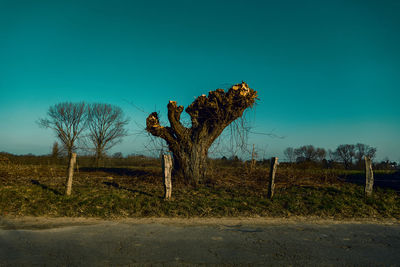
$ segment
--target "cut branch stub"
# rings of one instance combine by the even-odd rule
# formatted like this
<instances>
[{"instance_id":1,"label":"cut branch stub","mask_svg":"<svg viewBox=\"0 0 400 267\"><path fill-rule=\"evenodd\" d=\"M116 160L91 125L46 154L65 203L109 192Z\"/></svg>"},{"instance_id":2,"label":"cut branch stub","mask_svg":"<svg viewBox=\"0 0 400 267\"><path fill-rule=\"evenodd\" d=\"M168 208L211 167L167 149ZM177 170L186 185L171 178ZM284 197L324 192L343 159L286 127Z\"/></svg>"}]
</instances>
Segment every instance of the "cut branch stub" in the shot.
<instances>
[{"instance_id":1,"label":"cut branch stub","mask_svg":"<svg viewBox=\"0 0 400 267\"><path fill-rule=\"evenodd\" d=\"M168 110L168 119L171 125L171 126L174 130L177 138L181 139L180 140L184 139L184 136L186 132L187 128L186 128L181 124L180 119L181 113L183 112L184 108L183 106L177 106L177 105L176 101L169 101L169 102L167 106Z\"/></svg>"},{"instance_id":2,"label":"cut branch stub","mask_svg":"<svg viewBox=\"0 0 400 267\"><path fill-rule=\"evenodd\" d=\"M154 112L150 114L146 120L146 130L152 134L152 135L163 138L169 144L176 143L176 141L173 135L175 135L170 127L164 127L160 125L157 112Z\"/></svg>"}]
</instances>

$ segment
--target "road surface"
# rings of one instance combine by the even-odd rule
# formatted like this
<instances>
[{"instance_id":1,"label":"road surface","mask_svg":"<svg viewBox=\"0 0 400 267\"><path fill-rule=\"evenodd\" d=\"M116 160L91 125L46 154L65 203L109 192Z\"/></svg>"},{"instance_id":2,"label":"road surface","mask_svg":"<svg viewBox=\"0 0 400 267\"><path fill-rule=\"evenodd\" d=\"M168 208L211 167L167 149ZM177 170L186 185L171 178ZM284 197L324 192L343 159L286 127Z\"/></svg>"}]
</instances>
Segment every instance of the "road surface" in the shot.
<instances>
[{"instance_id":1,"label":"road surface","mask_svg":"<svg viewBox=\"0 0 400 267\"><path fill-rule=\"evenodd\" d=\"M108 221L85 219L60 218L56 219L36 218L4 218L0 219L0 266L29 266L33 265L48 266L138 266L217 265L224 264L272 266L318 266L400 266L400 224L396 222L344 222L301 219L268 219L264 218L220 219L131 219Z\"/></svg>"}]
</instances>

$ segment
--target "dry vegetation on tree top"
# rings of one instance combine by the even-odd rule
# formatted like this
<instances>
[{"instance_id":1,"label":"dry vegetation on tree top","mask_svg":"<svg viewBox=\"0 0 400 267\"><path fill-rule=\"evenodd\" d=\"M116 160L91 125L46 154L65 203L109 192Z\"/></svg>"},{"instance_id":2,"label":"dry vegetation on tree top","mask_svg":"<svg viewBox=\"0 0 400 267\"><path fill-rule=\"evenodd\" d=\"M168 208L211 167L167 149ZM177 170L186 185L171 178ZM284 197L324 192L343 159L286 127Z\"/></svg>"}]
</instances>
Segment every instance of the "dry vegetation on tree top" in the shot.
<instances>
[{"instance_id":1,"label":"dry vegetation on tree top","mask_svg":"<svg viewBox=\"0 0 400 267\"><path fill-rule=\"evenodd\" d=\"M73 192L70 197L64 196L65 166L52 164L43 157L41 161L49 163L31 165L6 162L0 164L0 215L62 216L97 217L109 218L157 216L166 217L259 216L315 216L339 218L393 218L400 219L400 196L395 191L378 187L371 198L364 199L364 189L362 185L344 182L346 178L362 177L362 171L354 171L314 168L282 164L278 167L274 200L267 200L268 164L259 163L252 172L248 165L241 162L209 160L210 172L204 183L192 188L180 182L173 181L172 201L164 201L161 167L159 160L142 157L130 158L129 167L120 165L129 163L123 159L113 159L108 162L109 167L97 169L85 166L81 161L79 171L75 173ZM389 176L393 179L399 179L398 173L391 171L376 172L376 179Z\"/></svg>"}]
</instances>

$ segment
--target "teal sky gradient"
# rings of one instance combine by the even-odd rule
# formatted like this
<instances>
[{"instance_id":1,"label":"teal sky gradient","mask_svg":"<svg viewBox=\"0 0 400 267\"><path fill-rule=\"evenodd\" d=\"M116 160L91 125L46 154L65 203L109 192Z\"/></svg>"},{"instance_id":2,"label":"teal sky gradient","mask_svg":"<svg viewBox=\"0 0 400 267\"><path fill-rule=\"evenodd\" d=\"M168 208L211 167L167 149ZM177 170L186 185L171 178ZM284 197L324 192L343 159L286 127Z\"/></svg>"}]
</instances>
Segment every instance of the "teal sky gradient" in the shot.
<instances>
[{"instance_id":1,"label":"teal sky gradient","mask_svg":"<svg viewBox=\"0 0 400 267\"><path fill-rule=\"evenodd\" d=\"M243 81L259 92L260 101L251 114L251 121L255 132L270 133L286 137L282 139L261 135L250 135L249 143L255 143L263 156L282 156L282 151L289 146L295 147L308 144L333 149L340 144L362 142L378 148L378 159L388 158L400 162L400 1L350 1L115 1L49 1L0 0L0 150L20 154L27 153L48 154L55 139L52 131L39 128L35 122L45 115L49 106L64 101L104 102L119 105L132 120L129 129L132 134L111 152L121 151L125 154L145 152L146 138L136 133L142 132L147 114L155 110L165 114L168 100L175 100L186 107L195 97L214 89Z\"/></svg>"}]
</instances>

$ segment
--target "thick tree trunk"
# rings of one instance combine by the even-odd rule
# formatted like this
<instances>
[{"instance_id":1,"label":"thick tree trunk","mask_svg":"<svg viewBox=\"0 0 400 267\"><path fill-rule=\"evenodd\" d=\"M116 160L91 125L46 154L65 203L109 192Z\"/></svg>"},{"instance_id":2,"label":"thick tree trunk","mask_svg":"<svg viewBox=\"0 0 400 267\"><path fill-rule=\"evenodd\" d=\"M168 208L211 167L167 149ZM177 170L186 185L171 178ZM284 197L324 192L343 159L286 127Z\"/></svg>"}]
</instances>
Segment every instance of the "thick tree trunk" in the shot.
<instances>
[{"instance_id":1,"label":"thick tree trunk","mask_svg":"<svg viewBox=\"0 0 400 267\"><path fill-rule=\"evenodd\" d=\"M207 154L208 148L198 144L191 144L190 147L185 147L181 146L171 149L173 153L174 161L174 174L181 175L184 179L184 181L195 186L202 181L206 174L206 168Z\"/></svg>"}]
</instances>

